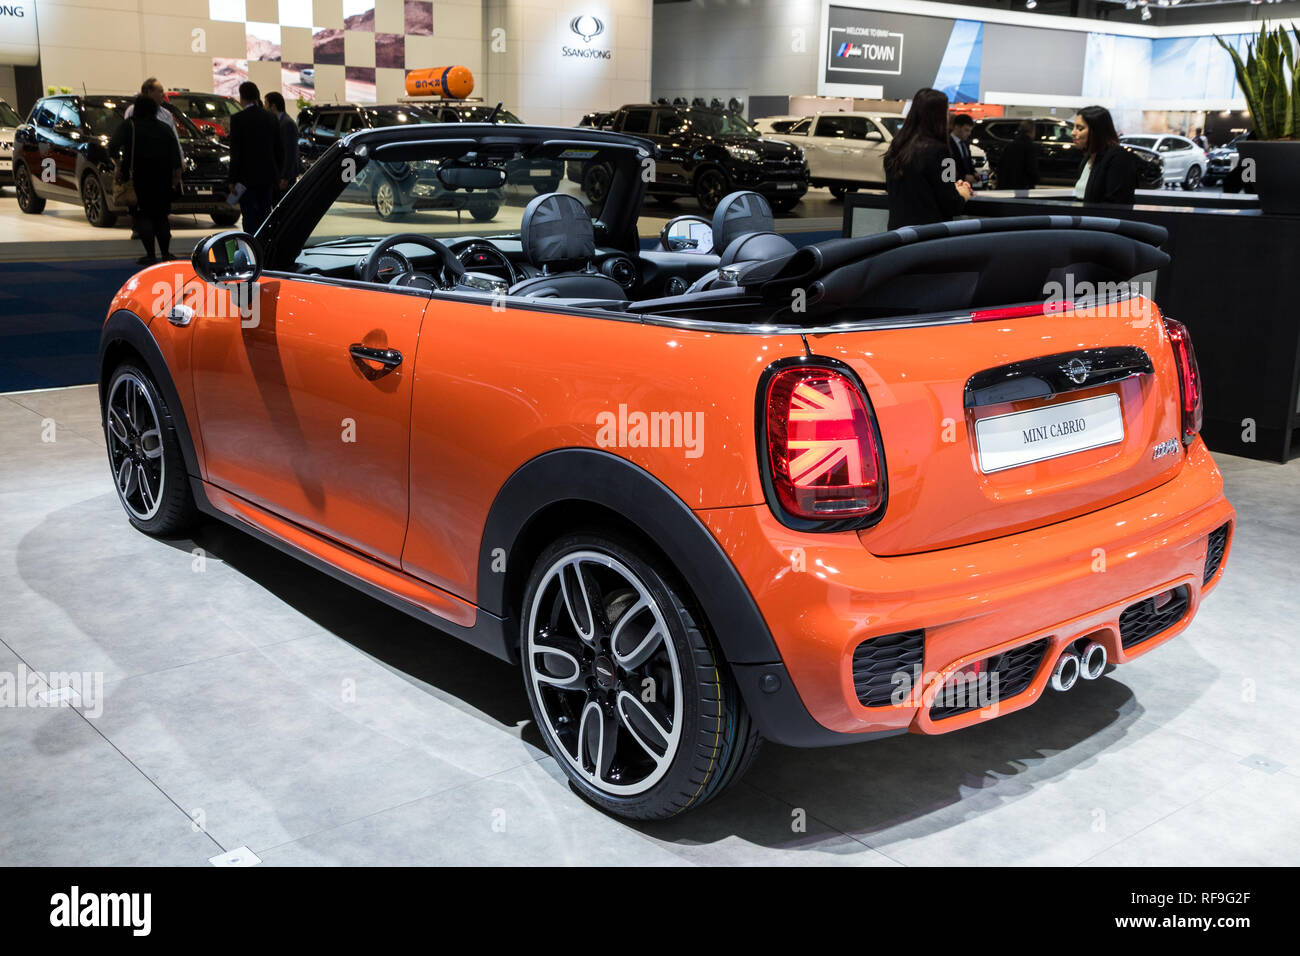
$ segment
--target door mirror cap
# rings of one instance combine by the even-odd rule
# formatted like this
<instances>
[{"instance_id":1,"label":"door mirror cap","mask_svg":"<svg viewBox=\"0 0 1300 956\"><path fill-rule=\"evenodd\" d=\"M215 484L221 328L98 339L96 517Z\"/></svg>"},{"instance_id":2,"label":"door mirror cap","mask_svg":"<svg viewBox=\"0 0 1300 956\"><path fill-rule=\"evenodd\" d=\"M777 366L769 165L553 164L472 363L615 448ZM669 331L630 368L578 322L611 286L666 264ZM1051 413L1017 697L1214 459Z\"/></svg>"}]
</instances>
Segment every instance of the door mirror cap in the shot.
<instances>
[{"instance_id":1,"label":"door mirror cap","mask_svg":"<svg viewBox=\"0 0 1300 956\"><path fill-rule=\"evenodd\" d=\"M675 218L666 223L660 233L660 242L664 251L695 254L705 254L713 252L713 238L711 224L702 217L691 215L683 215Z\"/></svg>"},{"instance_id":2,"label":"door mirror cap","mask_svg":"<svg viewBox=\"0 0 1300 956\"><path fill-rule=\"evenodd\" d=\"M254 282L261 275L261 251L256 239L247 233L232 230L219 233L201 240L196 246L191 258L191 263L197 275L204 281L222 288L230 288Z\"/></svg>"}]
</instances>

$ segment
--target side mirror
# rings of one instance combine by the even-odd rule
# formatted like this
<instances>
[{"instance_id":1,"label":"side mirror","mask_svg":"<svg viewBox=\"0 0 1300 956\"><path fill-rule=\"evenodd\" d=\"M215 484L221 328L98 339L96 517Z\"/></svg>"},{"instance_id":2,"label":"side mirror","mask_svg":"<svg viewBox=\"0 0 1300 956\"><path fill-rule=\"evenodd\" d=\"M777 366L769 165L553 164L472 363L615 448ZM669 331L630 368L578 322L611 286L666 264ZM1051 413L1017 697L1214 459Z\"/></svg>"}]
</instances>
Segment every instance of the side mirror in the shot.
<instances>
[{"instance_id":1,"label":"side mirror","mask_svg":"<svg viewBox=\"0 0 1300 956\"><path fill-rule=\"evenodd\" d=\"M711 253L713 249L713 237L711 224L700 216L684 215L675 218L666 223L660 234L660 244L665 251L699 254Z\"/></svg>"},{"instance_id":2,"label":"side mirror","mask_svg":"<svg viewBox=\"0 0 1300 956\"><path fill-rule=\"evenodd\" d=\"M884 139L883 134L876 130L874 130L867 133L866 138L867 141L879 143L883 143Z\"/></svg>"},{"instance_id":3,"label":"side mirror","mask_svg":"<svg viewBox=\"0 0 1300 956\"><path fill-rule=\"evenodd\" d=\"M191 258L191 263L197 275L204 281L222 288L226 288L254 282L261 275L261 251L254 237L246 233L235 231L227 231L205 238L197 244Z\"/></svg>"}]
</instances>

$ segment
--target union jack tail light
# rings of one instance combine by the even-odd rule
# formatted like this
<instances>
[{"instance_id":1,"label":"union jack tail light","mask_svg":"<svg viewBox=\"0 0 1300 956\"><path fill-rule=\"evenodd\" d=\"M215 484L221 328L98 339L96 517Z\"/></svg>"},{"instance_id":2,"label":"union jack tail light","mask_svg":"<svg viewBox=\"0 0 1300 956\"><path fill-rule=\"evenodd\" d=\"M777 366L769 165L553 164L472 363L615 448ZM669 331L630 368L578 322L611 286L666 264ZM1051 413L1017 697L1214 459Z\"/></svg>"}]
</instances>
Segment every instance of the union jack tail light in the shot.
<instances>
[{"instance_id":1,"label":"union jack tail light","mask_svg":"<svg viewBox=\"0 0 1300 956\"><path fill-rule=\"evenodd\" d=\"M784 523L805 530L837 530L867 526L882 516L887 498L883 452L870 402L850 372L828 367L799 364L776 368L769 373L765 389L765 446L769 497L774 497Z\"/></svg>"}]
</instances>

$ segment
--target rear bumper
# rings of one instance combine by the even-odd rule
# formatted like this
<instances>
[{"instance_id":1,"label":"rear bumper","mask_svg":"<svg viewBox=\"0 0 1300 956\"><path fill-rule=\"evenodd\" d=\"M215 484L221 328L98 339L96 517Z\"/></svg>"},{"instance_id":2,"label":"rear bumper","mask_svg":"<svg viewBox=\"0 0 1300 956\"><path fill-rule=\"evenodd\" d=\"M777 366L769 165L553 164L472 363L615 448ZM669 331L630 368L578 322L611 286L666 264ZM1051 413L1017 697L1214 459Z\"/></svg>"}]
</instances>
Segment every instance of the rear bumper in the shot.
<instances>
[{"instance_id":1,"label":"rear bumper","mask_svg":"<svg viewBox=\"0 0 1300 956\"><path fill-rule=\"evenodd\" d=\"M838 734L868 736L896 732L942 733L1023 708L1040 698L1061 651L1085 636L1104 645L1112 662L1123 664L1169 640L1185 628L1223 572L1226 552L1215 575L1203 585L1208 537L1218 527L1234 522L1235 512L1223 495L1221 475L1199 437L1189 449L1186 465L1175 479L1134 499L1071 520L985 542L908 556L881 558L868 553L854 534L815 535L791 531L775 520L765 505L698 512L745 580L781 654L783 666L804 707L819 726ZM929 714L934 695L956 669L1038 640L1046 647L1027 686L987 707L937 719ZM854 687L853 653L864 641L919 629L924 631L923 666L896 682L903 691L885 706L863 706ZM1120 616L1129 606L1174 587L1188 588L1187 611L1165 629L1125 649L1120 638Z\"/></svg>"}]
</instances>

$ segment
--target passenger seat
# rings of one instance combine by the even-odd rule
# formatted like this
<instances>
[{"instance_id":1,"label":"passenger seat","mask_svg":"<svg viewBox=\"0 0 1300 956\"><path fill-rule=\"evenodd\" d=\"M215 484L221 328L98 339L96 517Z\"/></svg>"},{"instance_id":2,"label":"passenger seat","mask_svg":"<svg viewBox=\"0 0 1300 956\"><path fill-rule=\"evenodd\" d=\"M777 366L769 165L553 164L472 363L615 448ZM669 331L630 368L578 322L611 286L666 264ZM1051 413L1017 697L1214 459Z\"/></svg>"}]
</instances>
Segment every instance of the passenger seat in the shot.
<instances>
[{"instance_id":1,"label":"passenger seat","mask_svg":"<svg viewBox=\"0 0 1300 956\"><path fill-rule=\"evenodd\" d=\"M687 290L687 294L705 290L716 286L723 268L741 263L771 260L793 253L797 247L774 231L775 220L769 204L763 196L753 191L736 191L725 197L716 208L712 221L713 247L719 254L719 267L701 277Z\"/></svg>"}]
</instances>

